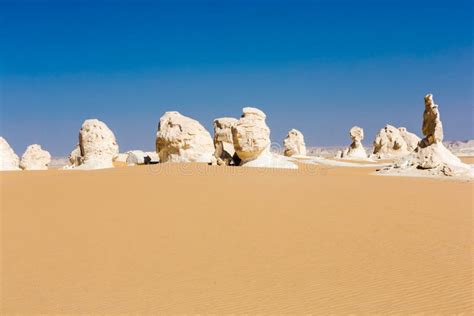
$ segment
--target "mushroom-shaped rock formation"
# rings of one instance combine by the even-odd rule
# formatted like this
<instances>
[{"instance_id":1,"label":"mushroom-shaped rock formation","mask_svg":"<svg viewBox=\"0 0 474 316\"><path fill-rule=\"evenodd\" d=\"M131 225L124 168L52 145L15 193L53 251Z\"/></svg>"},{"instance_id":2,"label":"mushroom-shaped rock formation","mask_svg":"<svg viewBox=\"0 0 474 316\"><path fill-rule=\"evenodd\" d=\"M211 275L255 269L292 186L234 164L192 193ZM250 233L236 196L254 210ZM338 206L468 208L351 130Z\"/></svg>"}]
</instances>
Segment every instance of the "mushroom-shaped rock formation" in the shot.
<instances>
[{"instance_id":1,"label":"mushroom-shaped rock formation","mask_svg":"<svg viewBox=\"0 0 474 316\"><path fill-rule=\"evenodd\" d=\"M28 146L26 150L22 156L20 163L20 167L25 170L47 170L49 165L51 162L51 154L47 151L42 149L40 145L36 144Z\"/></svg>"},{"instance_id":2,"label":"mushroom-shaped rock formation","mask_svg":"<svg viewBox=\"0 0 474 316\"><path fill-rule=\"evenodd\" d=\"M3 137L0 137L0 170L5 171L16 170L20 170L19 165L19 159L18 157L8 143Z\"/></svg>"},{"instance_id":3,"label":"mushroom-shaped rock formation","mask_svg":"<svg viewBox=\"0 0 474 316\"><path fill-rule=\"evenodd\" d=\"M357 126L355 126L350 129L349 134L352 141L350 146L340 153L341 158L346 159L367 159L368 156L362 144L362 141L364 137L364 132L362 128Z\"/></svg>"},{"instance_id":4,"label":"mushroom-shaped rock formation","mask_svg":"<svg viewBox=\"0 0 474 316\"><path fill-rule=\"evenodd\" d=\"M284 148L284 155L288 157L295 157L299 156L302 157L306 156L306 148L303 134L298 130L294 129L291 129L288 133L287 137L285 138L283 142Z\"/></svg>"},{"instance_id":5,"label":"mushroom-shaped rock formation","mask_svg":"<svg viewBox=\"0 0 474 316\"><path fill-rule=\"evenodd\" d=\"M214 147L212 139L208 131L197 121L191 118L182 115L178 112L172 111L164 114L160 119L156 139L156 151L159 156L160 162L200 162L211 163L214 151Z\"/></svg>"}]
</instances>

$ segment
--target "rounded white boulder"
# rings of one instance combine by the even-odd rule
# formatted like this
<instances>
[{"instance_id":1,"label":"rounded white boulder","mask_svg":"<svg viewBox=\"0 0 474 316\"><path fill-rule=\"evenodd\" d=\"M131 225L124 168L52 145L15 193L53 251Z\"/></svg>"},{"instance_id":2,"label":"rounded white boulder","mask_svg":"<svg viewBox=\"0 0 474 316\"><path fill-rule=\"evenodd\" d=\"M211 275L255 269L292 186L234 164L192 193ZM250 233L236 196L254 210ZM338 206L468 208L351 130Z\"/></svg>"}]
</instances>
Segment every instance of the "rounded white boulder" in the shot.
<instances>
[{"instance_id":1,"label":"rounded white boulder","mask_svg":"<svg viewBox=\"0 0 474 316\"><path fill-rule=\"evenodd\" d=\"M47 170L49 165L51 161L51 154L47 151L42 149L40 145L36 144L28 146L25 152L22 156L20 163L20 167L25 170Z\"/></svg>"},{"instance_id":2,"label":"rounded white boulder","mask_svg":"<svg viewBox=\"0 0 474 316\"><path fill-rule=\"evenodd\" d=\"M156 151L159 156L160 162L203 162L210 163L212 159L214 151L213 141L209 133L198 121L180 114L179 112L171 111L164 114L160 119L156 139Z\"/></svg>"}]
</instances>

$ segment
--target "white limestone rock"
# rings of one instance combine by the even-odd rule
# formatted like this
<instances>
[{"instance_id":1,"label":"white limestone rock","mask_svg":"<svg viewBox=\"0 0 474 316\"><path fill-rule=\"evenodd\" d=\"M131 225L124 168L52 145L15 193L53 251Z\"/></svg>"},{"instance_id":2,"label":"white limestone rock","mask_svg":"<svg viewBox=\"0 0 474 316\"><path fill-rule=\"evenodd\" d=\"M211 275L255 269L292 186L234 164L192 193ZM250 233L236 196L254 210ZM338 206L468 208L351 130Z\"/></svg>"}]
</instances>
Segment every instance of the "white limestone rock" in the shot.
<instances>
[{"instance_id":1,"label":"white limestone rock","mask_svg":"<svg viewBox=\"0 0 474 316\"><path fill-rule=\"evenodd\" d=\"M21 170L19 167L19 158L15 153L6 140L2 137L0 137L0 170L2 171L6 171Z\"/></svg>"},{"instance_id":2,"label":"white limestone rock","mask_svg":"<svg viewBox=\"0 0 474 316\"><path fill-rule=\"evenodd\" d=\"M342 159L360 159L364 160L368 158L368 156L362 144L362 141L364 137L364 132L362 128L357 126L353 126L349 132L350 137L352 141L351 145L339 154Z\"/></svg>"},{"instance_id":3,"label":"white limestone rock","mask_svg":"<svg viewBox=\"0 0 474 316\"><path fill-rule=\"evenodd\" d=\"M151 164L155 164L159 162L159 158L157 153L153 152L146 152L139 150L135 150L127 152L127 156L126 161L127 165L138 165Z\"/></svg>"},{"instance_id":4,"label":"white limestone rock","mask_svg":"<svg viewBox=\"0 0 474 316\"><path fill-rule=\"evenodd\" d=\"M243 110L243 114L239 120L232 126L233 141L235 152L241 161L241 164L254 160L264 153L268 153L270 149L270 130L265 121L266 116L260 109L249 107L245 107Z\"/></svg>"},{"instance_id":5,"label":"white limestone rock","mask_svg":"<svg viewBox=\"0 0 474 316\"><path fill-rule=\"evenodd\" d=\"M417 147L420 140L421 140L416 134L406 131L408 130L404 127L399 127L398 130L399 130L402 137L405 141L407 145L407 150L410 152L414 151Z\"/></svg>"},{"instance_id":6,"label":"white limestone rock","mask_svg":"<svg viewBox=\"0 0 474 316\"><path fill-rule=\"evenodd\" d=\"M87 170L109 168L113 168L113 160L119 155L119 148L114 134L105 123L96 119L87 119L83 124L79 132L79 144L70 154L69 158L71 165L64 169L74 169Z\"/></svg>"},{"instance_id":7,"label":"white limestone rock","mask_svg":"<svg viewBox=\"0 0 474 316\"><path fill-rule=\"evenodd\" d=\"M283 142L284 148L284 155L288 157L298 157L296 156L304 157L307 155L305 142L303 134L298 130L294 129L291 129L288 133L287 137L285 138Z\"/></svg>"},{"instance_id":8,"label":"white limestone rock","mask_svg":"<svg viewBox=\"0 0 474 316\"><path fill-rule=\"evenodd\" d=\"M213 123L214 131L214 144L215 150L214 152L215 164L220 165L228 165L233 164L233 157L235 153L234 144L233 145L232 127L238 120L234 118L224 117L215 119Z\"/></svg>"},{"instance_id":9,"label":"white limestone rock","mask_svg":"<svg viewBox=\"0 0 474 316\"><path fill-rule=\"evenodd\" d=\"M210 163L214 152L214 148L213 141L208 131L197 121L191 118L182 115L178 112L172 111L164 114L160 119L156 139L156 150L159 156L160 162L201 162Z\"/></svg>"},{"instance_id":10,"label":"white limestone rock","mask_svg":"<svg viewBox=\"0 0 474 316\"><path fill-rule=\"evenodd\" d=\"M416 162L418 168L427 169L439 168L440 167L452 169L453 171L457 169L467 169L469 166L461 162L461 160L449 151L442 143L444 135L442 123L440 119L440 114L438 109L438 105L434 103L432 94L425 95L425 110L423 116L422 130L425 137L420 141L418 146L415 151L417 155Z\"/></svg>"},{"instance_id":11,"label":"white limestone rock","mask_svg":"<svg viewBox=\"0 0 474 316\"><path fill-rule=\"evenodd\" d=\"M289 161L287 157L281 156L270 152L270 130L265 121L266 115L260 110L255 108L248 107L244 108L242 117L232 126L232 133L235 152L234 159L240 166L247 167L277 168L298 169L297 165Z\"/></svg>"},{"instance_id":12,"label":"white limestone rock","mask_svg":"<svg viewBox=\"0 0 474 316\"><path fill-rule=\"evenodd\" d=\"M441 142L443 141L444 136L442 123L440 119L440 114L438 109L438 105L434 103L433 96L432 94L427 94L424 99L425 103L425 109L423 115L423 119L422 130L424 137L423 141L426 147L434 143Z\"/></svg>"},{"instance_id":13,"label":"white limestone rock","mask_svg":"<svg viewBox=\"0 0 474 316\"><path fill-rule=\"evenodd\" d=\"M113 161L116 162L121 163L125 163L127 162L128 154L129 153L119 153L114 159Z\"/></svg>"},{"instance_id":14,"label":"white limestone rock","mask_svg":"<svg viewBox=\"0 0 474 316\"><path fill-rule=\"evenodd\" d=\"M51 154L47 151L42 149L40 145L36 144L28 146L26 150L22 156L20 163L20 167L24 170L47 170L49 165L51 162Z\"/></svg>"},{"instance_id":15,"label":"white limestone rock","mask_svg":"<svg viewBox=\"0 0 474 316\"><path fill-rule=\"evenodd\" d=\"M429 93L425 98L425 109L423 119L422 130L425 138L418 142L418 145L414 152L404 157L391 166L380 171L381 174L395 174L413 176L452 176L464 179L474 179L474 170L469 165L465 164L445 147L442 142L443 138L443 130L438 107L433 101L433 96Z\"/></svg>"},{"instance_id":16,"label":"white limestone rock","mask_svg":"<svg viewBox=\"0 0 474 316\"><path fill-rule=\"evenodd\" d=\"M383 159L398 158L405 155L409 153L407 144L400 132L397 128L391 125L387 125L382 129L380 130L375 139L373 144L374 148L373 152L373 156L378 159Z\"/></svg>"},{"instance_id":17,"label":"white limestone rock","mask_svg":"<svg viewBox=\"0 0 474 316\"><path fill-rule=\"evenodd\" d=\"M82 164L83 158L79 144L76 145L76 146L71 152L68 158L69 162L69 167L76 167Z\"/></svg>"}]
</instances>

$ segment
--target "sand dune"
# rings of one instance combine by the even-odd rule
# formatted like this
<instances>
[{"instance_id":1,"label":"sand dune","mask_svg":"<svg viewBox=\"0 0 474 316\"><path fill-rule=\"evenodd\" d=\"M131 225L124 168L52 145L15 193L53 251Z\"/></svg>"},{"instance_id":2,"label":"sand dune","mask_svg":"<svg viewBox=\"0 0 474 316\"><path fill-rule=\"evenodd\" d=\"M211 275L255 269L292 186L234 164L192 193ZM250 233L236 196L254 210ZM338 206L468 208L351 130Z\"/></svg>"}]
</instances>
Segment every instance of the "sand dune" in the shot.
<instances>
[{"instance_id":1,"label":"sand dune","mask_svg":"<svg viewBox=\"0 0 474 316\"><path fill-rule=\"evenodd\" d=\"M197 164L164 164L83 172L54 170L31 172L5 172L1 174L1 235L2 277L1 310L3 314L152 313L308 313L321 314L414 313L469 314L473 312L472 239L473 184L469 183L413 178L371 176L372 168L338 168L301 164L299 170L282 170L204 166Z\"/></svg>"}]
</instances>

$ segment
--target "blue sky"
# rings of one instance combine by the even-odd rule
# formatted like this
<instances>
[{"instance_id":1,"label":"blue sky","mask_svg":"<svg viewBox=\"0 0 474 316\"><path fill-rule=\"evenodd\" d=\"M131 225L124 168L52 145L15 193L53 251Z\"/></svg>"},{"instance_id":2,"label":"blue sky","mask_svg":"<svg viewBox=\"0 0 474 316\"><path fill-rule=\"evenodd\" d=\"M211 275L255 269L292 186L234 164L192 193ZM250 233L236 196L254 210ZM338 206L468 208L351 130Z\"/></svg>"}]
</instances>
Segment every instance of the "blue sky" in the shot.
<instances>
[{"instance_id":1,"label":"blue sky","mask_svg":"<svg viewBox=\"0 0 474 316\"><path fill-rule=\"evenodd\" d=\"M121 150L154 148L158 119L166 110L177 110L198 120L211 131L213 118L225 116L239 117L243 106L256 106L266 111L273 141L280 143L290 128L301 129L308 145L317 146L349 144L348 129L357 124L365 129L365 144L370 144L377 131L388 123L405 127L421 136L421 121L424 95L431 91L440 107L446 139L473 139L473 1L340 0L288 1L46 1L0 0L0 95L1 109L0 134L6 138L18 154L22 154L28 144L38 143L55 155L67 155L76 144L78 131L86 118L100 118L116 133Z\"/></svg>"}]
</instances>

